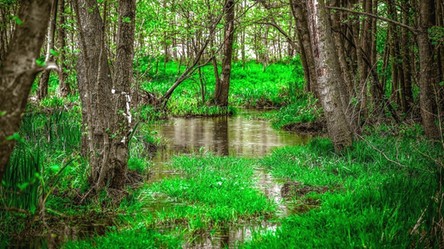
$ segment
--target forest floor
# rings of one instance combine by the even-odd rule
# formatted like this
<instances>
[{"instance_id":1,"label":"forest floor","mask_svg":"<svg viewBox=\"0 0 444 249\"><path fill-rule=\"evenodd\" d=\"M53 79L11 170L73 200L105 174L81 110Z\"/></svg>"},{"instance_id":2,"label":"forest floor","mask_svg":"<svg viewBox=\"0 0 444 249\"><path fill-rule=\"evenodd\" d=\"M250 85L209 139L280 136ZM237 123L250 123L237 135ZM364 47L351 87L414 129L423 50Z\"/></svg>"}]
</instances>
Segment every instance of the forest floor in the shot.
<instances>
[{"instance_id":1,"label":"forest floor","mask_svg":"<svg viewBox=\"0 0 444 249\"><path fill-rule=\"evenodd\" d=\"M13 207L0 211L1 245L18 242L18 246L31 247L44 247L53 244L67 248L171 248L194 247L279 248L379 248L383 247L394 248L421 247L431 243L443 213L442 192L443 144L429 141L423 135L421 127L414 123L400 125L382 124L367 127L351 148L338 155L327 138L315 137L307 144L280 148L263 157L247 158L218 156L201 150L194 154L174 157L167 167L171 174L167 177L150 182L151 164L145 152L162 145L162 140L150 128L149 123L156 122L161 115L148 106L139 109L135 115L142 121L132 141L129 164L135 184L128 186L120 203L115 203L104 193L94 199L82 200L83 194L88 190L87 177L89 171L85 159L80 156L81 118L78 95L67 99L49 98L38 105L30 105L22 125L16 149L11 159L10 171L2 183L5 189L0 199L2 207ZM313 97L302 93L302 77L289 74L294 65L272 64L264 71L260 65L250 63L245 70L239 65L234 68L231 102L234 106L268 108L272 107L278 110L251 117L269 120L276 129L304 129L311 132L322 130L319 120L322 115ZM204 68L206 85L203 100L200 79L192 78L179 88L168 104L171 116L214 115L220 111L204 104L211 98L211 68ZM176 74L176 66L170 66L162 73L150 73L150 79L141 83L144 89L155 94L163 93ZM258 183L257 170L263 171L272 179L265 188Z\"/></svg>"}]
</instances>

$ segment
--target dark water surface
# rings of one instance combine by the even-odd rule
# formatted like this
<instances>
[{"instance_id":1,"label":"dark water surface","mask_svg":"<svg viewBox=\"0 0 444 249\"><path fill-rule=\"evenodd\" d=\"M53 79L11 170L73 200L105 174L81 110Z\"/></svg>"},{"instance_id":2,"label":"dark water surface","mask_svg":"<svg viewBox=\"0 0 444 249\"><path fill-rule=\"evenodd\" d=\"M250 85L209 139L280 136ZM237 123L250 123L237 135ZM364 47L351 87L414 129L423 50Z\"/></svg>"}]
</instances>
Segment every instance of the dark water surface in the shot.
<instances>
[{"instance_id":1,"label":"dark water surface","mask_svg":"<svg viewBox=\"0 0 444 249\"><path fill-rule=\"evenodd\" d=\"M273 129L268 121L264 120L248 118L242 115L232 117L196 118L173 118L166 122L153 127L166 143L166 147L153 157L153 162L164 162L169 160L173 155L196 152L200 150L210 151L215 154L225 156L256 157L261 157L271 152L272 149L283 146L303 144L307 142L309 137L290 132L280 131Z\"/></svg>"},{"instance_id":2,"label":"dark water surface","mask_svg":"<svg viewBox=\"0 0 444 249\"><path fill-rule=\"evenodd\" d=\"M311 137L273 129L268 121L250 118L249 115L240 115L233 117L193 118L172 118L164 123L158 124L152 127L162 139L166 146L152 154L152 166L149 181L154 182L173 175L178 174L167 162L175 155L208 152L222 156L232 156L252 158L260 158L270 153L273 149L284 146L305 144ZM184 248L235 248L237 243L251 238L253 232L274 232L278 225L270 222L262 222L257 224L238 224L227 226L212 234L204 235L199 238L189 238L194 242L183 245ZM284 216L288 213L280 193L282 183L263 168L256 168L254 175L256 182L256 188L263 192L267 197L278 205L277 216Z\"/></svg>"}]
</instances>

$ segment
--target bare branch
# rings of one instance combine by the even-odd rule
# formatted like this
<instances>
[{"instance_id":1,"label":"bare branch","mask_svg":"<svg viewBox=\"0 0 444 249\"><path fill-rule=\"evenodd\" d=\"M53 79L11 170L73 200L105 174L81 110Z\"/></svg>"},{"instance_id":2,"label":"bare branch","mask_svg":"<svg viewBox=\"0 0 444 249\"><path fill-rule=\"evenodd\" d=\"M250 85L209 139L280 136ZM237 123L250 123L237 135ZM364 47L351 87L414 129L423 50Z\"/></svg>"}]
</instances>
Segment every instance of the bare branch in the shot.
<instances>
[{"instance_id":1,"label":"bare branch","mask_svg":"<svg viewBox=\"0 0 444 249\"><path fill-rule=\"evenodd\" d=\"M347 12L359 15L362 15L375 18L386 22L394 24L407 29L413 33L415 34L419 31L415 28L400 22L387 18L370 13L366 12L362 12L349 9L345 8L337 7L330 7L326 6L327 9L329 9Z\"/></svg>"}]
</instances>

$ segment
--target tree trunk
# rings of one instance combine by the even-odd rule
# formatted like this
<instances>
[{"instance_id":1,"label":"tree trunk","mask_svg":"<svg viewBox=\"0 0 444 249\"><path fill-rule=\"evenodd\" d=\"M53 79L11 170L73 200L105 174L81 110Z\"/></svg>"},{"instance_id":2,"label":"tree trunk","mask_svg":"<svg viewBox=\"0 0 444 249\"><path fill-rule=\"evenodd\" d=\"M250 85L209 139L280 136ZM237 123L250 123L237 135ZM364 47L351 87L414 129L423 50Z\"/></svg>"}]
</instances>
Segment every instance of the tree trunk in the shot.
<instances>
[{"instance_id":1,"label":"tree trunk","mask_svg":"<svg viewBox=\"0 0 444 249\"><path fill-rule=\"evenodd\" d=\"M405 74L403 75L404 81L402 87L402 102L403 110L406 114L410 110L413 104L412 81L412 72L411 39L412 37L408 30L402 28L401 35L401 52L403 72ZM403 23L409 25L410 23L410 19L409 15L410 9L410 2L406 1L401 2L402 16Z\"/></svg>"},{"instance_id":2,"label":"tree trunk","mask_svg":"<svg viewBox=\"0 0 444 249\"><path fill-rule=\"evenodd\" d=\"M434 78L434 62L432 52L432 46L429 39L428 30L433 24L433 20L431 20L432 9L434 6L434 0L421 0L419 3L419 24L417 38L418 45L420 70L419 74L420 94L420 105L422 122L426 136L430 138L439 138L439 131L435 121L436 116L434 107L435 95L433 90Z\"/></svg>"},{"instance_id":3,"label":"tree trunk","mask_svg":"<svg viewBox=\"0 0 444 249\"><path fill-rule=\"evenodd\" d=\"M48 25L51 7L51 2L46 0L30 0L21 2L19 13L19 17L23 24L18 26L15 30L13 38L14 42L10 46L8 51L4 58L0 63L0 182L5 171L7 163L14 146L15 142L11 136L18 132L20 123L35 76L40 70L34 61L39 57L40 50L44 40Z\"/></svg>"},{"instance_id":4,"label":"tree trunk","mask_svg":"<svg viewBox=\"0 0 444 249\"><path fill-rule=\"evenodd\" d=\"M133 68L134 48L135 26L135 18L136 0L119 0L119 21L118 28L115 78L113 90L117 93L114 96L114 109L115 119L113 123L114 134L117 138L111 139L113 143L111 147L110 160L114 168L114 177L110 185L111 188L122 189L126 180L128 155L129 134L132 130L131 101L131 85L133 81Z\"/></svg>"},{"instance_id":5,"label":"tree trunk","mask_svg":"<svg viewBox=\"0 0 444 249\"><path fill-rule=\"evenodd\" d=\"M214 100L216 105L224 107L228 106L228 97L230 84L231 70L231 65L233 49L234 35L234 17L235 15L234 0L226 0L224 7L225 18L226 24L225 22L224 49L224 56L222 62L222 70L221 75L220 84L216 85L215 96Z\"/></svg>"},{"instance_id":6,"label":"tree trunk","mask_svg":"<svg viewBox=\"0 0 444 249\"><path fill-rule=\"evenodd\" d=\"M319 95L316 93L317 85L317 80L315 70L315 65L313 56L312 51L309 29L307 19L306 5L305 1L299 0L290 0L293 15L296 21L297 32L299 43L301 50L301 58L302 64L304 68L304 76L306 84L306 90L314 93L317 97Z\"/></svg>"},{"instance_id":7,"label":"tree trunk","mask_svg":"<svg viewBox=\"0 0 444 249\"><path fill-rule=\"evenodd\" d=\"M126 177L128 150L128 135L131 123L130 104L130 94L129 87L131 83L134 33L134 11L135 5L134 1L120 1L118 45L117 56L116 80L113 85L105 47L105 31L96 0L78 0L75 7L77 13L81 52L78 61L78 81L83 113L84 143L87 148L85 152L91 168L90 184L93 190L97 191L107 186L118 189L122 189Z\"/></svg>"},{"instance_id":8,"label":"tree trunk","mask_svg":"<svg viewBox=\"0 0 444 249\"><path fill-rule=\"evenodd\" d=\"M51 52L54 48L54 41L56 25L58 4L58 0L52 0L51 16L48 30L47 41L47 45L45 61L47 63L53 60L53 56ZM47 70L42 73L39 83L38 93L37 96L38 100L41 100L45 98L48 94L48 86L50 74L50 70Z\"/></svg>"},{"instance_id":9,"label":"tree trunk","mask_svg":"<svg viewBox=\"0 0 444 249\"><path fill-rule=\"evenodd\" d=\"M67 69L67 65L65 60L66 56L66 34L64 25L65 23L65 0L60 0L59 9L59 23L57 28L58 30L58 39L59 47L58 49L60 54L59 59L59 63L61 70L60 74L59 75L59 92L61 97L65 97L69 95L71 93L71 89L70 85L66 82L67 76L68 76L66 71Z\"/></svg>"},{"instance_id":10,"label":"tree trunk","mask_svg":"<svg viewBox=\"0 0 444 249\"><path fill-rule=\"evenodd\" d=\"M329 21L329 17L326 10L324 0L307 0L308 20L313 52L316 69L319 97L321 103L324 110L324 114L327 120L327 125L329 136L332 140L336 151L340 151L344 148L351 146L352 142L352 133L347 119L344 112L345 108L341 100L339 87L343 86L339 64L334 45L331 30L331 25Z\"/></svg>"}]
</instances>

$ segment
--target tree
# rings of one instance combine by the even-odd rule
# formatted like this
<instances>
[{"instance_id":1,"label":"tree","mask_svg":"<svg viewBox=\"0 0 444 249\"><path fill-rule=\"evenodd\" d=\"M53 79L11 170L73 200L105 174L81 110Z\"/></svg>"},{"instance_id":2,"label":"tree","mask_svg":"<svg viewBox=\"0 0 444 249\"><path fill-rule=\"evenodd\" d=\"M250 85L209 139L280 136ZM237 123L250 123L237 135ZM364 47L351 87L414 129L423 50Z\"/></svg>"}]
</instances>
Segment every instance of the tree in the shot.
<instances>
[{"instance_id":1,"label":"tree","mask_svg":"<svg viewBox=\"0 0 444 249\"><path fill-rule=\"evenodd\" d=\"M346 147L351 146L352 142L352 132L345 114L345 107L341 99L339 87L344 87L338 61L333 41L330 20L326 9L324 0L309 0L307 3L308 26L309 26L312 47L316 70L319 98L324 110L324 114L327 120L327 125L329 136L332 140L336 151L339 151Z\"/></svg>"},{"instance_id":2,"label":"tree","mask_svg":"<svg viewBox=\"0 0 444 249\"><path fill-rule=\"evenodd\" d=\"M119 2L119 20L116 69L113 81L105 47L105 37L104 24L100 16L97 2L93 0L77 0L75 6L77 17L81 52L79 56L78 67L78 78L79 90L82 103L83 125L86 136L83 137L84 155L88 158L91 169L90 183L93 190L98 191L106 187L122 189L126 179L128 152L129 135L131 131L130 92L130 86L132 79L132 69L134 34L135 6L135 0Z\"/></svg>"},{"instance_id":3,"label":"tree","mask_svg":"<svg viewBox=\"0 0 444 249\"><path fill-rule=\"evenodd\" d=\"M224 7L225 18L224 41L224 52L222 64L222 69L220 81L217 81L217 83L221 83L216 85L215 96L214 101L216 105L224 107L228 106L228 96L230 84L231 70L231 64L233 51L234 33L234 27L235 7L234 0L226 0Z\"/></svg>"},{"instance_id":4,"label":"tree","mask_svg":"<svg viewBox=\"0 0 444 249\"><path fill-rule=\"evenodd\" d=\"M439 130L435 123L436 114L435 113L435 101L433 89L433 84L435 83L434 70L434 61L432 53L432 45L429 39L429 29L433 24L433 18L430 14L435 6L434 0L421 0L419 3L419 19L418 28L419 32L417 37L419 56L419 65L420 103L421 114L422 122L426 136L430 138L439 138Z\"/></svg>"},{"instance_id":5,"label":"tree","mask_svg":"<svg viewBox=\"0 0 444 249\"><path fill-rule=\"evenodd\" d=\"M44 69L37 65L36 61L39 56L41 47L43 43L48 24L51 7L51 2L46 0L30 0L21 2L19 13L19 20L13 37L13 41L10 46L4 60L0 61L0 181L4 173L7 163L14 146L14 134L18 131L21 119L24 112L32 84L38 72Z\"/></svg>"},{"instance_id":6,"label":"tree","mask_svg":"<svg viewBox=\"0 0 444 249\"><path fill-rule=\"evenodd\" d=\"M59 64L61 68L61 71L59 75L59 90L60 96L64 97L68 96L71 92L71 86L67 82L67 65L66 60L67 56L66 39L67 39L66 35L65 20L65 0L60 0L59 7L59 22L57 26L58 38L58 49L60 54L59 59Z\"/></svg>"},{"instance_id":7,"label":"tree","mask_svg":"<svg viewBox=\"0 0 444 249\"><path fill-rule=\"evenodd\" d=\"M312 52L309 29L307 21L306 5L305 1L297 0L290 0L291 7L293 15L296 21L296 25L300 50L302 64L304 68L304 74L306 85L306 90L316 93L317 85L316 79L315 70L314 60Z\"/></svg>"},{"instance_id":8,"label":"tree","mask_svg":"<svg viewBox=\"0 0 444 249\"><path fill-rule=\"evenodd\" d=\"M55 36L57 16L58 6L58 0L52 0L52 4L50 22L48 29L47 40L47 46L46 50L45 63L47 63L54 60L54 56L53 56ZM48 93L48 82L49 84L50 71L44 71L41 76L40 79L39 85L38 94L37 96L39 100L41 100L47 97Z\"/></svg>"}]
</instances>

